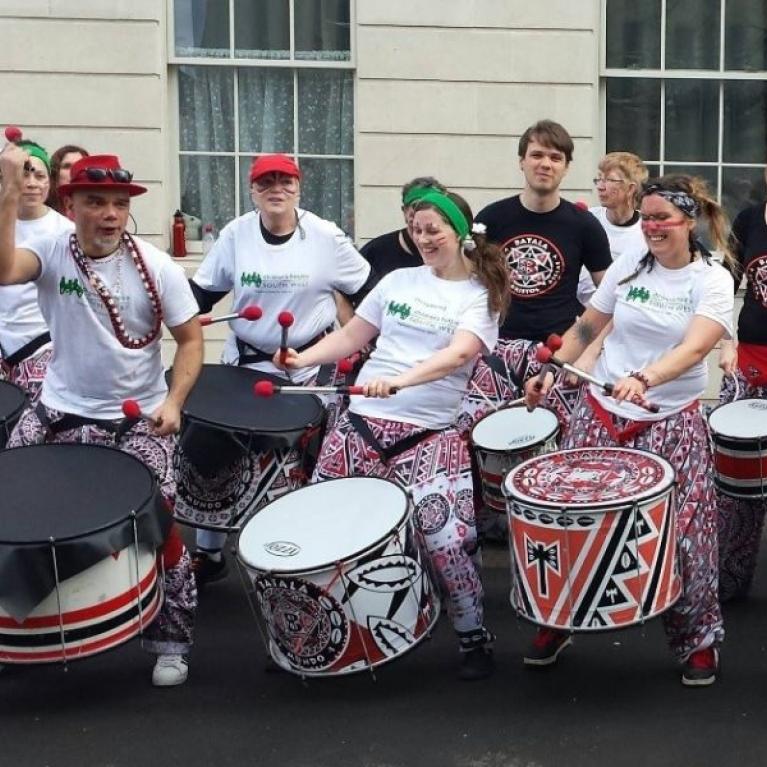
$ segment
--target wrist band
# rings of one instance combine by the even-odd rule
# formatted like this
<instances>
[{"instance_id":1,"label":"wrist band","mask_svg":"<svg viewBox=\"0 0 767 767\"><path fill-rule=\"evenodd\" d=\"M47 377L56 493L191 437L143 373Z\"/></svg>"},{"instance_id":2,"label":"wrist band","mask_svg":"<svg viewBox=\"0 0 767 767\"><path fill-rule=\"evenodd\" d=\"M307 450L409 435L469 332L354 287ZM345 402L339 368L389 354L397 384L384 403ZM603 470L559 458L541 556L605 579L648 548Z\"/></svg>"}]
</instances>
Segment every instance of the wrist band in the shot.
<instances>
[{"instance_id":1,"label":"wrist band","mask_svg":"<svg viewBox=\"0 0 767 767\"><path fill-rule=\"evenodd\" d=\"M632 377L641 382L647 391L651 386L649 380L645 374L641 371L637 370L629 373L629 377Z\"/></svg>"}]
</instances>

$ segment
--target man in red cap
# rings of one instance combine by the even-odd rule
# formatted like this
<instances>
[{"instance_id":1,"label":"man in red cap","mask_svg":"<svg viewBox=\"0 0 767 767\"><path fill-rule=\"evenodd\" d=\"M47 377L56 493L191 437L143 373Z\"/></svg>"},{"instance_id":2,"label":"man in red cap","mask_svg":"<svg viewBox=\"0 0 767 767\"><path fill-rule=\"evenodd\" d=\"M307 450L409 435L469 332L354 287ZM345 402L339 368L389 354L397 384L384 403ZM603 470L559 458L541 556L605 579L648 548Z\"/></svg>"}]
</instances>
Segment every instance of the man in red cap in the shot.
<instances>
[{"instance_id":1,"label":"man in red cap","mask_svg":"<svg viewBox=\"0 0 767 767\"><path fill-rule=\"evenodd\" d=\"M114 445L140 459L156 472L164 495L172 503L176 486L170 468L183 403L201 370L203 345L196 304L181 268L155 247L126 233L131 197L146 192L112 154L83 158L72 167L70 182L60 188L75 221L75 233L29 239L16 249L13 234L28 152L9 143L0 154L3 185L0 194L0 285L36 283L40 307L51 333L55 353L44 379L39 403L23 414L9 442L9 447L46 442L73 442ZM162 550L165 569L165 601L161 613L146 633L145 647L158 655L152 682L159 687L183 683L187 675L186 654L191 647L196 591L189 558L178 535L172 533ZM160 347L163 322L177 342L170 392L165 382ZM123 425L122 402L132 398L151 419L137 420L120 440L117 429Z\"/></svg>"},{"instance_id":2,"label":"man in red cap","mask_svg":"<svg viewBox=\"0 0 767 767\"><path fill-rule=\"evenodd\" d=\"M264 316L257 322L234 320L222 356L223 364L244 366L284 378L286 373L272 364L272 356L281 344L280 313L290 313L294 320L290 328L290 347L302 349L311 345L335 323L337 316L336 294L352 297L362 291L371 273L370 267L345 234L333 223L298 207L301 173L293 159L280 153L257 156L250 169L251 197L256 210L242 215L223 228L221 235L190 282L202 312L208 312L216 302L233 290L232 311L236 312L253 303L261 307ZM209 509L243 508L269 500L300 485L300 471L288 472L287 481L276 483L268 493L258 493L266 477L275 473L276 455L253 453L227 467L194 466L180 450L179 492L176 506L185 517L198 518ZM221 551L227 535L200 529L197 535L198 551L193 560L199 583L220 578L226 573ZM312 384L322 375L318 366L293 372L293 383ZM286 462L300 468L302 457L295 450ZM337 403L327 401L329 411ZM209 478L215 473L215 488Z\"/></svg>"}]
</instances>

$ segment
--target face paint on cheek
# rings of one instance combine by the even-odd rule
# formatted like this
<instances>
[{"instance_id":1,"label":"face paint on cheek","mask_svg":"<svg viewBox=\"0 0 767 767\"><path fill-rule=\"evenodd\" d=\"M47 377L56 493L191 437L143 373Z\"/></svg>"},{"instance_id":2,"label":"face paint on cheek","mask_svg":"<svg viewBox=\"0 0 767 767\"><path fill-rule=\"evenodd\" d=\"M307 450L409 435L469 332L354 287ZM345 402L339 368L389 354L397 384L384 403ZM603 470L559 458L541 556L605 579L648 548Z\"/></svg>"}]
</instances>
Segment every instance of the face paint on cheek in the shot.
<instances>
[{"instance_id":1,"label":"face paint on cheek","mask_svg":"<svg viewBox=\"0 0 767 767\"><path fill-rule=\"evenodd\" d=\"M644 234L653 235L662 234L675 228L683 226L686 223L683 219L674 221L670 220L661 221L647 220L641 220L641 229Z\"/></svg>"}]
</instances>

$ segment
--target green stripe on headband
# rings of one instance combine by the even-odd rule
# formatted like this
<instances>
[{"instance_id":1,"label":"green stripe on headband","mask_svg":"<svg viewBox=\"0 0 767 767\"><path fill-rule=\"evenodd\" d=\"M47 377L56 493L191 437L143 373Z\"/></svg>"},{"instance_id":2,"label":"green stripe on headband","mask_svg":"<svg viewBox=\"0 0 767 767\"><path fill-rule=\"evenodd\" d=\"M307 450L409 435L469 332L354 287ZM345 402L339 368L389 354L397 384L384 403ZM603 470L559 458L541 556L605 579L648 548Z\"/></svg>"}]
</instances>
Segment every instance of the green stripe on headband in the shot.
<instances>
[{"instance_id":1,"label":"green stripe on headband","mask_svg":"<svg viewBox=\"0 0 767 767\"><path fill-rule=\"evenodd\" d=\"M470 226L465 216L458 206L450 197L436 190L430 190L417 201L420 203L426 203L431 205L436 208L445 215L452 226L459 236L460 240L464 240L468 235L470 230Z\"/></svg>"},{"instance_id":2,"label":"green stripe on headband","mask_svg":"<svg viewBox=\"0 0 767 767\"><path fill-rule=\"evenodd\" d=\"M416 186L409 190L406 195L403 196L402 200L403 206L409 206L418 201L426 194L432 191L436 191L434 187L426 186Z\"/></svg>"},{"instance_id":3,"label":"green stripe on headband","mask_svg":"<svg viewBox=\"0 0 767 767\"><path fill-rule=\"evenodd\" d=\"M26 140L23 140L16 142L18 146L24 149L29 155L37 158L45 165L49 173L51 168L50 159L44 148L38 144L34 142Z\"/></svg>"}]
</instances>

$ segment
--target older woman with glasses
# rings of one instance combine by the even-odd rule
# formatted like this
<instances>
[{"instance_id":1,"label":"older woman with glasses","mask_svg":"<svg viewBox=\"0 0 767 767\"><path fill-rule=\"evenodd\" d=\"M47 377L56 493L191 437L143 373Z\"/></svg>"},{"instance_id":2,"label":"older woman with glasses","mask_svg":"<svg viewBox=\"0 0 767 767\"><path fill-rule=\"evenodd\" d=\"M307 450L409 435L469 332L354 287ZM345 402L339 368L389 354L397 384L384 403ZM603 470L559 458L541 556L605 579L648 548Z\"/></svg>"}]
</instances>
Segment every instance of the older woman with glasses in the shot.
<instances>
[{"instance_id":1,"label":"older woman with glasses","mask_svg":"<svg viewBox=\"0 0 767 767\"><path fill-rule=\"evenodd\" d=\"M250 169L251 197L256 209L228 223L190 283L203 313L208 311L232 290L232 309L236 312L254 303L264 312L259 322L234 321L221 358L225 365L242 366L285 378L285 372L272 364L272 356L282 343L280 315L288 312L294 321L290 328L290 344L300 349L313 343L335 325L337 314L336 293L352 298L365 287L372 269L337 225L297 206L301 189L301 172L292 158L279 154L257 156ZM286 477L258 500L259 489L268 475L274 475L277 458L273 451L249 454L217 467L190 460L194 448L191 431L179 452L179 495L177 506L184 516L197 516L214 506L222 513L249 508L252 503L264 503L304 483L302 471L285 471ZM219 531L199 530L194 565L199 585L225 577L226 565L221 552L227 535ZM293 383L308 384L333 375L333 371L313 366L293 375ZM293 449L285 465L300 466L304 457ZM329 411L339 403L328 402Z\"/></svg>"}]
</instances>

